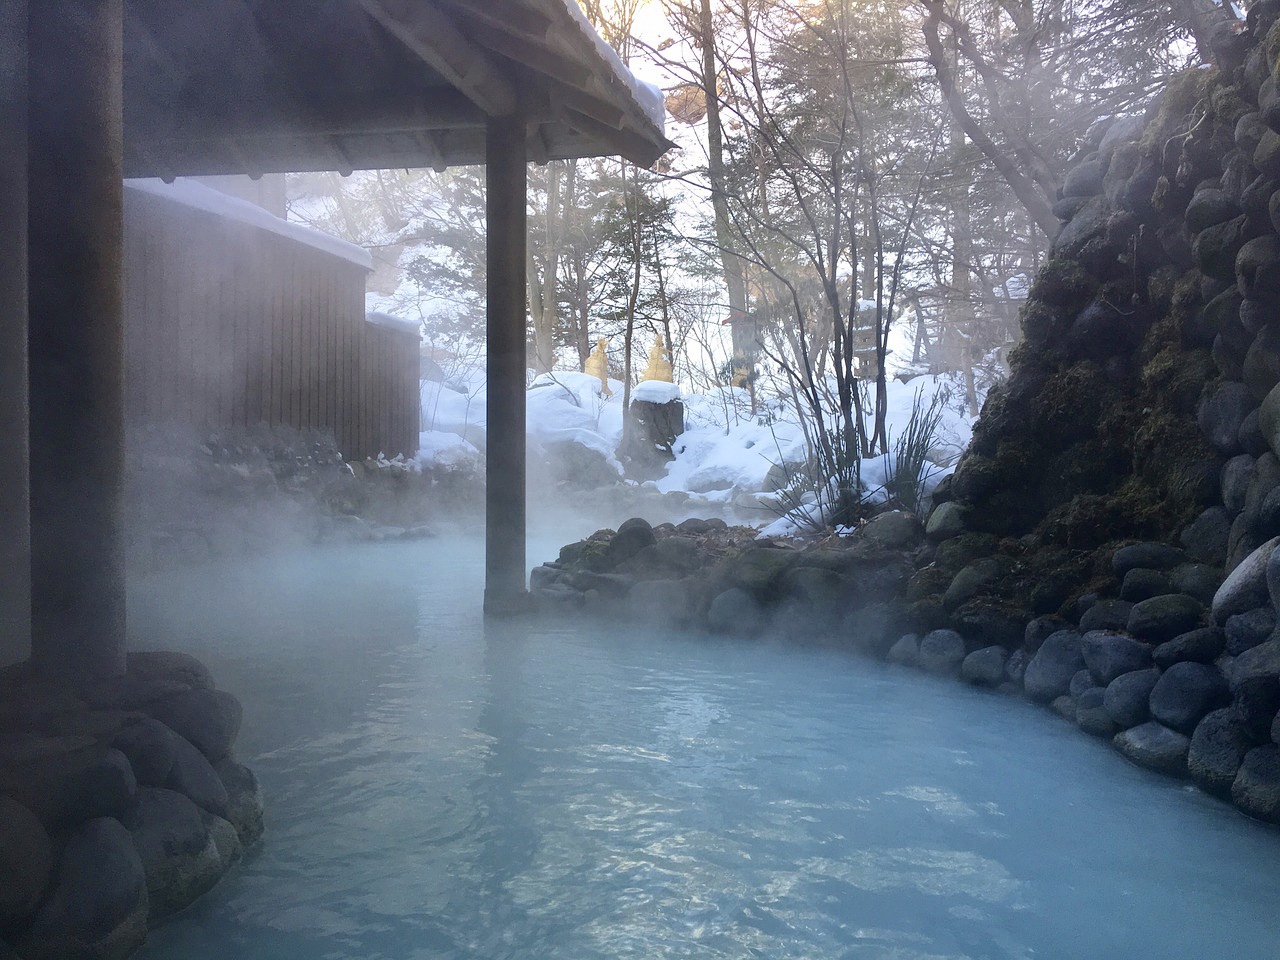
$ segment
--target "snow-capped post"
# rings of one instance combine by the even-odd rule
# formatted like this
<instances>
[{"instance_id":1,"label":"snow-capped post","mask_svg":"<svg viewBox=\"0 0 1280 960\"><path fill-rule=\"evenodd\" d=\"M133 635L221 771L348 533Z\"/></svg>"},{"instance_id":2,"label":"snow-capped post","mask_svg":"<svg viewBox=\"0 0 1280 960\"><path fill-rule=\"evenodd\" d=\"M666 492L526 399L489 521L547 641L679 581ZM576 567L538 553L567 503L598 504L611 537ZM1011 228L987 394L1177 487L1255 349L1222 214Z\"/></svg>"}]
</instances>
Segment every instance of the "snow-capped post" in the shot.
<instances>
[{"instance_id":1,"label":"snow-capped post","mask_svg":"<svg viewBox=\"0 0 1280 960\"><path fill-rule=\"evenodd\" d=\"M0 401L0 521L0 663L27 658L30 639L30 573L27 458L28 454L27 349L27 266L26 1L11 0L0 7L0 249Z\"/></svg>"},{"instance_id":2,"label":"snow-capped post","mask_svg":"<svg viewBox=\"0 0 1280 960\"><path fill-rule=\"evenodd\" d=\"M489 120L486 137L486 313L487 335L486 558L485 614L505 615L520 611L525 597L526 465L526 292L527 164L524 121L518 117L500 117Z\"/></svg>"},{"instance_id":3,"label":"snow-capped post","mask_svg":"<svg viewBox=\"0 0 1280 960\"><path fill-rule=\"evenodd\" d=\"M123 466L122 95L123 0L44 0L28 19L29 149L29 375L32 660L37 672L74 683L122 673L125 665L125 592L120 510Z\"/></svg>"}]
</instances>

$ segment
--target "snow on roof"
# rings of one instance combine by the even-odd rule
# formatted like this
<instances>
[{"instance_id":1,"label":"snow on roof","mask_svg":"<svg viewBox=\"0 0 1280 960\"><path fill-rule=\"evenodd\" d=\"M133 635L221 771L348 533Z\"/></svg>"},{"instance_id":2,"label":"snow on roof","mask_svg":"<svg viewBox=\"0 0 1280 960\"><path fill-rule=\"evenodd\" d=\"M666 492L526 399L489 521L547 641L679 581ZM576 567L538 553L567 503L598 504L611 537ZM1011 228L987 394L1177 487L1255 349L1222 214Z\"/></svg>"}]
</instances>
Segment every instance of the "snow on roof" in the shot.
<instances>
[{"instance_id":1,"label":"snow on roof","mask_svg":"<svg viewBox=\"0 0 1280 960\"><path fill-rule=\"evenodd\" d=\"M628 87L632 95L647 117L665 137L665 99L660 87L637 78L623 62L616 52L597 32L579 6L577 0L562 0L567 11L574 17L583 33L594 45L599 55Z\"/></svg>"},{"instance_id":2,"label":"snow on roof","mask_svg":"<svg viewBox=\"0 0 1280 960\"><path fill-rule=\"evenodd\" d=\"M371 311L366 314L366 322L376 326L393 329L420 336L421 328L417 322L381 311Z\"/></svg>"},{"instance_id":3,"label":"snow on roof","mask_svg":"<svg viewBox=\"0 0 1280 960\"><path fill-rule=\"evenodd\" d=\"M373 266L371 255L364 248L305 226L284 220L251 202L224 193L206 185L187 178L179 178L168 184L159 179L130 179L125 181L125 188L164 198L191 208L200 210L234 221L248 224L307 245L370 270Z\"/></svg>"}]
</instances>

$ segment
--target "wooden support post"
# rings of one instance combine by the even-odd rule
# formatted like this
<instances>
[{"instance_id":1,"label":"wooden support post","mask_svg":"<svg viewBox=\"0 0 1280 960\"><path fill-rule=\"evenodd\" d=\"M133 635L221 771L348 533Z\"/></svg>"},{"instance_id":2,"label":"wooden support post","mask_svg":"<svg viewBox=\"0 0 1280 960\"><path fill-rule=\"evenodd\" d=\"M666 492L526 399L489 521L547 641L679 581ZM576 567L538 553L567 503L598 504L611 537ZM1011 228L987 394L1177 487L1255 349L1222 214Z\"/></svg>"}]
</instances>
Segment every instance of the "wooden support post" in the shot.
<instances>
[{"instance_id":1,"label":"wooden support post","mask_svg":"<svg viewBox=\"0 0 1280 960\"><path fill-rule=\"evenodd\" d=\"M30 650L30 555L28 477L27 322L27 175L26 0L11 0L0 7L0 666L28 658Z\"/></svg>"},{"instance_id":2,"label":"wooden support post","mask_svg":"<svg viewBox=\"0 0 1280 960\"><path fill-rule=\"evenodd\" d=\"M123 672L125 660L125 601L120 508L123 459L122 153L122 0L44 0L31 6L28 20L29 142L29 320L32 661L40 675L76 684Z\"/></svg>"},{"instance_id":3,"label":"wooden support post","mask_svg":"<svg viewBox=\"0 0 1280 960\"><path fill-rule=\"evenodd\" d=\"M527 167L524 124L517 118L506 117L490 120L486 140L487 352L486 577L484 604L485 614L508 615L522 610L525 602L526 470L526 293Z\"/></svg>"}]
</instances>

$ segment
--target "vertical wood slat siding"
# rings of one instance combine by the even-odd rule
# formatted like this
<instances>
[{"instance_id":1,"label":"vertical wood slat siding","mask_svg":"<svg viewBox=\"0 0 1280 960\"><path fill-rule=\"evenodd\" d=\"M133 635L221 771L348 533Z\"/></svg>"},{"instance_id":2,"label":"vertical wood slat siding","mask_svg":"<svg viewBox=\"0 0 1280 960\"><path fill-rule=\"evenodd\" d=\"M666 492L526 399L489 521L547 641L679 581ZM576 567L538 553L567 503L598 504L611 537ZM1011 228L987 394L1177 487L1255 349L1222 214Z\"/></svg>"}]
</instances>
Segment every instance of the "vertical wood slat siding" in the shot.
<instances>
[{"instance_id":1,"label":"vertical wood slat siding","mask_svg":"<svg viewBox=\"0 0 1280 960\"><path fill-rule=\"evenodd\" d=\"M201 431L227 426L249 428L261 423L331 430L347 459L417 452L418 340L415 335L364 322L365 271L358 265L293 240L141 191L125 190L126 411L130 425L174 423Z\"/></svg>"}]
</instances>

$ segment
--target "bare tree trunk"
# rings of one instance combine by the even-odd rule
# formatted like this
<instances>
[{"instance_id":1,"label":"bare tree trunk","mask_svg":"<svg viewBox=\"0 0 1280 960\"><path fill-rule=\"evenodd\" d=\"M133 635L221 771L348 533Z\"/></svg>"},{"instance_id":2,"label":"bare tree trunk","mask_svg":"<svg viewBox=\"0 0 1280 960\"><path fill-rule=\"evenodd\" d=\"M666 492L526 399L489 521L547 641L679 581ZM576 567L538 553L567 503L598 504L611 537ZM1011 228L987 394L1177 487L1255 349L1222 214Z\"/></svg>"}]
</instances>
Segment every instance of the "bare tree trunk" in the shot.
<instances>
[{"instance_id":1,"label":"bare tree trunk","mask_svg":"<svg viewBox=\"0 0 1280 960\"><path fill-rule=\"evenodd\" d=\"M528 255L529 301L534 330L534 369L537 374L548 373L553 369L555 360L555 333L557 314L557 280L564 208L561 197L561 177L563 162L553 161L548 164L548 181L544 228L545 241L544 266L541 278L537 276L531 250Z\"/></svg>"}]
</instances>

